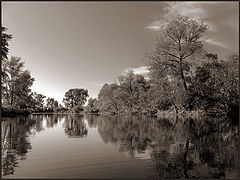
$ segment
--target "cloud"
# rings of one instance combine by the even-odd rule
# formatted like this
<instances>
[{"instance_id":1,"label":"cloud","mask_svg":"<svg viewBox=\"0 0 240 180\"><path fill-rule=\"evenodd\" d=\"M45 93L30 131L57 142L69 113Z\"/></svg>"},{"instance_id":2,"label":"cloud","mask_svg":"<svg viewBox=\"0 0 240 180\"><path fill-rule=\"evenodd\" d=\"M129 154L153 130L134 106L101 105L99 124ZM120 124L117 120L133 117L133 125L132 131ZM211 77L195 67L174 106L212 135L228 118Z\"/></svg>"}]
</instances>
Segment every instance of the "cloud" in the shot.
<instances>
[{"instance_id":1,"label":"cloud","mask_svg":"<svg viewBox=\"0 0 240 180\"><path fill-rule=\"evenodd\" d=\"M166 23L166 21L162 20L159 20L155 21L149 24L146 28L146 29L156 31L160 30Z\"/></svg>"},{"instance_id":2,"label":"cloud","mask_svg":"<svg viewBox=\"0 0 240 180\"><path fill-rule=\"evenodd\" d=\"M126 73L131 70L132 70L134 74L145 75L149 73L148 67L146 66L141 66L137 68L126 68L128 69L124 70L124 73Z\"/></svg>"},{"instance_id":3,"label":"cloud","mask_svg":"<svg viewBox=\"0 0 240 180\"><path fill-rule=\"evenodd\" d=\"M213 39L209 39L211 38L204 40L206 42L210 44L212 44L223 48L227 48L228 50L229 47L223 43L215 40Z\"/></svg>"},{"instance_id":4,"label":"cloud","mask_svg":"<svg viewBox=\"0 0 240 180\"><path fill-rule=\"evenodd\" d=\"M200 3L192 2L169 2L168 4L169 6L167 8L167 13L165 14L165 18L167 18L175 16L175 14L183 15L184 16L188 16L197 19L201 20L199 19L205 18L205 13L203 9L199 6L197 5Z\"/></svg>"},{"instance_id":5,"label":"cloud","mask_svg":"<svg viewBox=\"0 0 240 180\"><path fill-rule=\"evenodd\" d=\"M141 66L137 68L127 68L127 69L123 71L123 75L124 75L129 71L134 71L132 72L136 75L142 75L145 79L149 80L149 70L147 66Z\"/></svg>"},{"instance_id":6,"label":"cloud","mask_svg":"<svg viewBox=\"0 0 240 180\"><path fill-rule=\"evenodd\" d=\"M146 66L140 66L142 67L134 68L133 69L134 74L138 74L142 75L150 73L149 72L148 67Z\"/></svg>"},{"instance_id":7,"label":"cloud","mask_svg":"<svg viewBox=\"0 0 240 180\"><path fill-rule=\"evenodd\" d=\"M199 20L205 20L206 18L206 13L202 7L200 3L194 2L168 2L167 5L168 5L165 10L166 10L166 12L164 16L162 16L160 20L157 20L153 22L146 26L146 29L154 31L158 31L163 26L167 23L167 20L172 18L178 15L186 16ZM208 22L205 23L209 26L209 31L214 31L215 29L214 25L212 23Z\"/></svg>"}]
</instances>

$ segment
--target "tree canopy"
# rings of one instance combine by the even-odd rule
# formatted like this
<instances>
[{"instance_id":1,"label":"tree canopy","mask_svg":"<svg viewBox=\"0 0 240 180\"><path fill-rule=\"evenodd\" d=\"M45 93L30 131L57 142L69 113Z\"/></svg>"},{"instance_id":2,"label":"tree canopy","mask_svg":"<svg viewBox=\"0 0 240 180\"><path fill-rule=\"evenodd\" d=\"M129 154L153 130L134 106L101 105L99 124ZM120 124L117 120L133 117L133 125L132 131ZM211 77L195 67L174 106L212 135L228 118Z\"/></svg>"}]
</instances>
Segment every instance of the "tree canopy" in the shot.
<instances>
[{"instance_id":1,"label":"tree canopy","mask_svg":"<svg viewBox=\"0 0 240 180\"><path fill-rule=\"evenodd\" d=\"M69 89L65 94L65 98L63 100L64 103L66 108L70 110L71 111L75 112L79 112L79 111L83 110L83 106L85 103L87 99L88 96L89 98L88 91L88 90L77 88L73 89Z\"/></svg>"},{"instance_id":2,"label":"tree canopy","mask_svg":"<svg viewBox=\"0 0 240 180\"><path fill-rule=\"evenodd\" d=\"M203 49L203 43L201 38L207 30L207 26L203 23L185 16L179 16L173 20L169 20L167 24L163 26L158 35L155 50L151 53L147 55L148 60L148 64L152 73L152 76L156 78L162 78L168 76L176 77L181 79L183 86L186 91L187 87L187 82L186 78L189 74L192 63L194 55L201 52Z\"/></svg>"}]
</instances>

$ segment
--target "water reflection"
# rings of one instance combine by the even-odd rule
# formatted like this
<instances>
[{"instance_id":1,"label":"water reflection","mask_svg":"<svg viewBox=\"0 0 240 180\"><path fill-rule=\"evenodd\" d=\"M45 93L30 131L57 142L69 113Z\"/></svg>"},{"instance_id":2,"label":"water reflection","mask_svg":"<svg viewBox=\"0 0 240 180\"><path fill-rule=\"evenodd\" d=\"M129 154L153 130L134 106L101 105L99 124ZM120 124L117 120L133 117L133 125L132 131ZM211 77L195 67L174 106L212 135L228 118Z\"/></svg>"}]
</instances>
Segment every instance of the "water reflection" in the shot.
<instances>
[{"instance_id":1,"label":"water reflection","mask_svg":"<svg viewBox=\"0 0 240 180\"><path fill-rule=\"evenodd\" d=\"M67 116L65 117L65 121L64 126L65 132L68 136L69 137L78 138L76 137L84 138L82 137L87 137L88 131L87 127L85 121L84 123L83 115L77 115L77 114L75 115Z\"/></svg>"},{"instance_id":2,"label":"water reflection","mask_svg":"<svg viewBox=\"0 0 240 180\"><path fill-rule=\"evenodd\" d=\"M128 157L136 159L138 158L149 159L150 165L146 168L148 173L145 178L148 179L171 178L219 178L223 177L228 178L236 178L236 174L239 164L238 152L239 148L238 140L239 128L235 126L225 119L209 119L205 118L199 119L183 118L164 118L158 119L145 116L124 116L68 115L55 115L31 115L27 117L20 117L3 119L2 124L2 175L5 176L10 174L14 174L15 169L18 165L18 161L25 158L27 153L31 150L31 137L37 136L37 134L48 129L50 132L52 128L63 128L66 136L73 138L88 138L89 129L96 128L98 133L94 136L100 136L104 143L117 144L119 152L124 152ZM62 122L62 126L58 126Z\"/></svg>"},{"instance_id":3,"label":"water reflection","mask_svg":"<svg viewBox=\"0 0 240 180\"><path fill-rule=\"evenodd\" d=\"M151 153L151 158L152 164L150 173L148 178L152 179L165 178L197 178L204 177L219 178L234 175L231 172L232 169L237 170L239 166L238 151L239 147L238 140L238 126L232 126L223 119L179 119L168 119L164 118L160 119L153 119L149 117L140 117L136 116L132 117L116 116L97 116L94 123L91 119L91 124L96 123L98 127L98 131L104 142L109 143L117 143L119 146L119 151L126 151L132 157L136 157L150 149Z\"/></svg>"},{"instance_id":4,"label":"water reflection","mask_svg":"<svg viewBox=\"0 0 240 180\"><path fill-rule=\"evenodd\" d=\"M2 124L1 139L2 137L2 173L3 177L5 175L14 173L14 169L18 164L17 160L19 159L23 160L28 152L31 148L30 140L29 139L29 135L32 133L30 129L35 123L35 119L32 119L30 122L28 117L18 117L17 118L6 120L1 122Z\"/></svg>"}]
</instances>

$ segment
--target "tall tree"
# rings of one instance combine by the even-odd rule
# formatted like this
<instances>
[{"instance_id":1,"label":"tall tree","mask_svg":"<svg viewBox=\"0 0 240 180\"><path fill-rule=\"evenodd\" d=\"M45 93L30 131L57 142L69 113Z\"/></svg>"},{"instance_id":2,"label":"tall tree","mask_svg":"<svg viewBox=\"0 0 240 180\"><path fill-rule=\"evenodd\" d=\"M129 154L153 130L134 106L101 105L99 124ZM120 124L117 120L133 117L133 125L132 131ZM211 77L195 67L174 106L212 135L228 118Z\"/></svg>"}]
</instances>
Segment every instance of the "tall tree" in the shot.
<instances>
[{"instance_id":1,"label":"tall tree","mask_svg":"<svg viewBox=\"0 0 240 180\"><path fill-rule=\"evenodd\" d=\"M207 29L207 26L201 22L184 16L180 16L168 22L160 31L157 39L157 43L154 52L147 55L148 60L148 64L153 77L158 78L166 77L167 75L172 76L179 78L182 82L184 88L186 91L188 87L187 84L187 77L186 77L189 73L191 65L195 55L203 50L203 44L201 38Z\"/></svg>"},{"instance_id":2,"label":"tall tree","mask_svg":"<svg viewBox=\"0 0 240 180\"><path fill-rule=\"evenodd\" d=\"M7 55L9 50L8 46L9 46L8 42L12 39L12 35L10 34L5 33L7 30L8 29L2 26L1 27L1 58L2 60L7 59L8 59Z\"/></svg>"},{"instance_id":3,"label":"tall tree","mask_svg":"<svg viewBox=\"0 0 240 180\"><path fill-rule=\"evenodd\" d=\"M64 103L66 108L69 110L74 110L72 111L76 112L83 108L82 106L84 105L86 101L88 96L89 96L88 94L88 90L76 88L74 89L69 89L65 94L65 98L63 100Z\"/></svg>"},{"instance_id":4,"label":"tall tree","mask_svg":"<svg viewBox=\"0 0 240 180\"><path fill-rule=\"evenodd\" d=\"M15 56L10 58L10 60L6 59L3 63L2 69L4 73L4 76L2 76L2 97L3 104L25 108L23 107L28 104L28 102L31 91L30 87L31 87L34 81L34 78L32 78L29 71L28 70L24 70L24 62L22 62L20 57L15 57Z\"/></svg>"},{"instance_id":5,"label":"tall tree","mask_svg":"<svg viewBox=\"0 0 240 180\"><path fill-rule=\"evenodd\" d=\"M5 33L5 31L8 29L2 26L1 27L1 63L2 61L1 66L2 64L1 69L1 80L3 84L3 81L6 75L5 73L6 73L3 69L4 64L6 64L6 62L5 62L8 58L7 54L8 56L9 47L8 49L9 44L8 42L12 39L12 35L10 34Z\"/></svg>"}]
</instances>

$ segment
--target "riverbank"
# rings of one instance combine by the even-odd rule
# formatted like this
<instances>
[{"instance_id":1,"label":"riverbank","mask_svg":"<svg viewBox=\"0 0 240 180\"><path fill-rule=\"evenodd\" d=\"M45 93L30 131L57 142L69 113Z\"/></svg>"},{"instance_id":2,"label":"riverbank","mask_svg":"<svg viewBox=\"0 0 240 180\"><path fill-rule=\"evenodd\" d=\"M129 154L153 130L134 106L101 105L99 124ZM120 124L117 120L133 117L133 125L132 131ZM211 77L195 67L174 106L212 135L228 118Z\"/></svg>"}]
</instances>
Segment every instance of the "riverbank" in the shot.
<instances>
[{"instance_id":1,"label":"riverbank","mask_svg":"<svg viewBox=\"0 0 240 180\"><path fill-rule=\"evenodd\" d=\"M18 115L22 115L26 116L30 114L32 112L29 110L17 109L10 107L6 108L8 107L1 107L1 117L14 117Z\"/></svg>"},{"instance_id":2,"label":"riverbank","mask_svg":"<svg viewBox=\"0 0 240 180\"><path fill-rule=\"evenodd\" d=\"M35 115L40 114L84 114L84 112L83 111L78 113L71 112L67 111L62 112L52 111L46 111L48 110L44 111L45 110L39 111L35 110L23 109L19 109L12 107L1 107L1 117L15 117L19 115L27 116L27 115L31 114Z\"/></svg>"},{"instance_id":3,"label":"riverbank","mask_svg":"<svg viewBox=\"0 0 240 180\"><path fill-rule=\"evenodd\" d=\"M24 109L18 109L11 107L2 107L1 110L1 117L14 117L20 115L26 116L30 114L36 115L39 114L60 114L58 115L65 114L75 114L102 115L145 115L160 118L170 118L174 117L191 118L197 118L205 116L210 117L219 117L217 118L223 117L227 117L226 115L220 114L213 112L208 112L198 110L192 111L186 111L182 110L177 113L173 110L161 111L159 110L153 113L149 112L123 112L84 112L84 111L77 113L75 113L67 111L63 112L45 111L36 111ZM232 118L231 116L230 118L237 122L239 120L234 120L238 118L236 117Z\"/></svg>"},{"instance_id":4,"label":"riverbank","mask_svg":"<svg viewBox=\"0 0 240 180\"><path fill-rule=\"evenodd\" d=\"M155 117L158 118L173 118L177 117L182 118L198 118L202 117L217 118L229 118L233 120L234 122L238 122L238 117L237 115L233 117L228 116L226 113L221 113L213 111L206 112L202 110L194 110L190 111L182 110L178 111L178 113L177 114L175 110L170 110L162 111L159 110L155 112L103 112L93 113L85 112L86 114L93 115L141 115L139 116L144 115Z\"/></svg>"}]
</instances>

